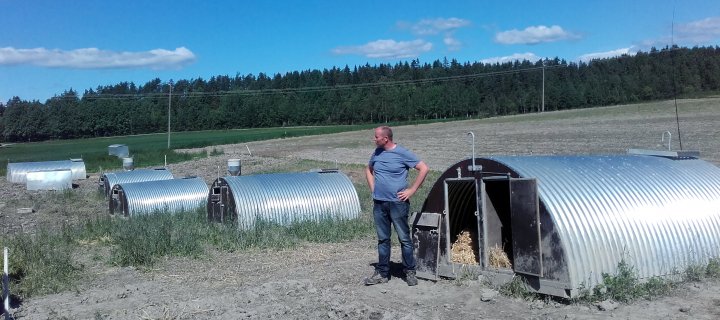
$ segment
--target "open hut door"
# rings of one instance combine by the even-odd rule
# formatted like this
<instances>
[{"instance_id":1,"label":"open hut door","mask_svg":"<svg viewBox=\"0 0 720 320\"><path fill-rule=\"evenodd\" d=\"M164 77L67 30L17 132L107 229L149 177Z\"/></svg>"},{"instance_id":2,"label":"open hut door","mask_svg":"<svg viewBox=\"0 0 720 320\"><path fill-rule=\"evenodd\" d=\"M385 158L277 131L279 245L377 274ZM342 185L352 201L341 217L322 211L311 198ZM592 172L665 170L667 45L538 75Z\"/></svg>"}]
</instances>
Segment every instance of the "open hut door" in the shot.
<instances>
[{"instance_id":1,"label":"open hut door","mask_svg":"<svg viewBox=\"0 0 720 320\"><path fill-rule=\"evenodd\" d=\"M513 237L513 256L514 272L543 277L542 254L539 214L539 205L537 187L537 181L534 179L510 179L510 197L511 225Z\"/></svg>"},{"instance_id":2,"label":"open hut door","mask_svg":"<svg viewBox=\"0 0 720 320\"><path fill-rule=\"evenodd\" d=\"M441 214L424 212L420 213L414 212L410 219L412 226L411 234L414 246L414 253L416 260L416 275L421 278L432 280L437 280L438 276L439 251L440 247L440 232Z\"/></svg>"},{"instance_id":3,"label":"open hut door","mask_svg":"<svg viewBox=\"0 0 720 320\"><path fill-rule=\"evenodd\" d=\"M229 222L234 218L233 214L235 209L233 205L234 201L230 198L232 197L227 183L223 180L220 179L215 182L211 188L210 193L207 211L209 221L224 223Z\"/></svg>"}]
</instances>

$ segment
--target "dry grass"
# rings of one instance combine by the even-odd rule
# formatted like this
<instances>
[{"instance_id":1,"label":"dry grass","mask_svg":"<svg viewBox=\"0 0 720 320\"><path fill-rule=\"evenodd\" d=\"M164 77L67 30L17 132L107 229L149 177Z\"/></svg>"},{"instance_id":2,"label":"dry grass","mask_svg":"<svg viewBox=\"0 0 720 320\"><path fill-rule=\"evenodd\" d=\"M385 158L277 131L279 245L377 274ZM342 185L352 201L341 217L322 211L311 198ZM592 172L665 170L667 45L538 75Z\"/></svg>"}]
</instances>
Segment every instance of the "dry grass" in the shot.
<instances>
[{"instance_id":1,"label":"dry grass","mask_svg":"<svg viewBox=\"0 0 720 320\"><path fill-rule=\"evenodd\" d=\"M490 248L488 257L489 259L489 263L491 267L500 268L511 268L512 265L508 257L506 252L499 245L495 244L494 246Z\"/></svg>"},{"instance_id":2,"label":"dry grass","mask_svg":"<svg viewBox=\"0 0 720 320\"><path fill-rule=\"evenodd\" d=\"M463 230L458 236L456 241L452 244L451 251L452 253L451 258L451 262L472 265L477 265L478 263L476 255L474 250L477 246L477 242L473 240L477 237L473 237L469 231Z\"/></svg>"}]
</instances>

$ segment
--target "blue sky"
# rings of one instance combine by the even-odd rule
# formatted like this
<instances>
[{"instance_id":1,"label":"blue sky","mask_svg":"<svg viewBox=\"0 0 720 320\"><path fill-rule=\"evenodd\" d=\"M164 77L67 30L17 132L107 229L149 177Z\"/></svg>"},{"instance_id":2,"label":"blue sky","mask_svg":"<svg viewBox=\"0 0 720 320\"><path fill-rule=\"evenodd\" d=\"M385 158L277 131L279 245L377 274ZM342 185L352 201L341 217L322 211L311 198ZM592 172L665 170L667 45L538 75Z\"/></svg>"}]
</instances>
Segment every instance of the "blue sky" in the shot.
<instances>
[{"instance_id":1,"label":"blue sky","mask_svg":"<svg viewBox=\"0 0 720 320\"><path fill-rule=\"evenodd\" d=\"M526 58L533 61L545 57L560 57L571 62L647 50L653 46L660 48L673 43L683 46L720 45L720 0L553 1L549 2L508 0L502 1L340 1L336 0L268 1L175 1L29 0L0 0L0 101L6 102L14 96L42 102L71 88L82 94L87 89L126 81L141 85L155 78L162 80L208 78L216 75L257 74L261 72L271 75L292 71L396 62L419 59L421 63L454 58L461 62L492 62Z\"/></svg>"}]
</instances>

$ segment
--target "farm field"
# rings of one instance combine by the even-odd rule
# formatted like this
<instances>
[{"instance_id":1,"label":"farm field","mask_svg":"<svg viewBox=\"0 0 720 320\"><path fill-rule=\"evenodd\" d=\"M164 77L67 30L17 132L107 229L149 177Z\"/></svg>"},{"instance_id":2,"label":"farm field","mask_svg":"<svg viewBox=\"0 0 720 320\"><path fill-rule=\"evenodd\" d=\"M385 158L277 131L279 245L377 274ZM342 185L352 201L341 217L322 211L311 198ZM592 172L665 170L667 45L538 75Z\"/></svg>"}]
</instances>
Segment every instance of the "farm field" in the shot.
<instances>
[{"instance_id":1,"label":"farm field","mask_svg":"<svg viewBox=\"0 0 720 320\"><path fill-rule=\"evenodd\" d=\"M197 258L167 257L150 267L122 267L106 262L104 248L84 242L72 258L84 268L76 287L54 294L41 295L20 301L14 310L17 319L380 319L659 319L720 319L720 281L713 279L681 284L669 295L651 300L642 299L602 311L596 305L547 299L529 300L497 294L497 289L471 277L456 280L422 281L415 287L408 287L402 279L394 277L388 284L366 287L361 284L362 279L372 273L371 263L377 260L374 234L370 233L351 240L338 243L304 243L292 248L226 251L210 250ZM467 132L475 132L477 156L544 154L619 154L630 148L667 150L667 141L661 142L662 132L671 131L671 148L676 151L680 146L673 100L653 103L519 115L487 119L400 126L395 128L395 141L418 154L433 170L420 193L424 194L441 172L451 165L470 156L472 148ZM209 184L225 171L227 158L241 158L243 174L305 170L315 167L338 167L350 176L363 200L363 216L366 220L370 214L362 169L373 149L371 129L178 150L189 153L209 153L214 149L222 149L221 154L168 165L175 176L200 176ZM23 186L10 184L0 177L0 227L4 235L32 232L43 228L58 229L64 224L75 224L107 214L107 202L96 194L98 174L93 173L68 195L24 191ZM678 116L683 150L698 150L701 158L720 166L720 98L678 100ZM33 207L33 214L17 214L17 208ZM424 197L413 198L413 209L418 210ZM392 260L399 264L399 249L394 246Z\"/></svg>"},{"instance_id":2,"label":"farm field","mask_svg":"<svg viewBox=\"0 0 720 320\"><path fill-rule=\"evenodd\" d=\"M179 154L167 150L168 137L166 132L161 133L125 136L66 140L58 140L30 143L5 143L0 150L0 160L12 162L21 162L59 160L74 158L84 158L88 171L95 172L110 168L112 170L120 167L116 157L108 155L108 146L112 144L124 144L128 146L130 153L135 159L135 163L142 166L162 165L166 155L169 163L191 160L206 154ZM223 130L188 132L171 132L170 141L172 149L254 141L351 131L372 127L370 125L330 126L271 128ZM5 175L5 165L0 170L0 174Z\"/></svg>"}]
</instances>

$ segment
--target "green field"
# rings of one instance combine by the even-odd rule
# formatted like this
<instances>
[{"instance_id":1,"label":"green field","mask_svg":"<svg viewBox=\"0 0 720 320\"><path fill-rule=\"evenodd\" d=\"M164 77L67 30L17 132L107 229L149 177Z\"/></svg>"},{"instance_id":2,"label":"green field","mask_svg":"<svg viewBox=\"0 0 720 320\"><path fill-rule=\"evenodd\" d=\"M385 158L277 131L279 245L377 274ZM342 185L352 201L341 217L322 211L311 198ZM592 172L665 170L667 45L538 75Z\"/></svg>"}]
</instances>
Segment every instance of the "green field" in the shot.
<instances>
[{"instance_id":1,"label":"green field","mask_svg":"<svg viewBox=\"0 0 720 320\"><path fill-rule=\"evenodd\" d=\"M260 128L224 130L171 132L170 141L172 147L168 150L168 138L167 133L65 140L57 140L40 142L4 144L0 149L0 160L3 164L0 168L0 175L5 175L8 162L26 162L60 160L65 160L73 158L83 158L88 172L99 172L109 168L113 169L120 168L122 163L117 157L108 155L108 146L114 144L126 144L137 168L164 164L166 155L168 163L175 163L207 156L207 153L177 153L174 149L198 148L209 146L284 138L335 133L375 128L378 124L355 125ZM418 124L436 122L452 121L452 119L436 119L415 121L404 123L387 123L393 126L397 125Z\"/></svg>"},{"instance_id":2,"label":"green field","mask_svg":"<svg viewBox=\"0 0 720 320\"><path fill-rule=\"evenodd\" d=\"M22 143L6 145L0 149L0 158L4 162L21 162L63 160L73 158L83 158L88 172L95 172L100 171L104 168L117 168L121 166L121 162L117 157L108 155L108 146L112 144L127 144L136 166L150 166L164 164L166 154L168 163L173 163L206 156L205 153L190 154L174 152L174 149L192 148L300 136L324 134L358 130L370 128L375 125L366 125L269 128L208 131L188 132L177 132L171 133L171 149L167 149L167 133L141 135L67 140L60 140L31 143ZM5 175L6 171L6 164L0 167L0 174Z\"/></svg>"}]
</instances>

